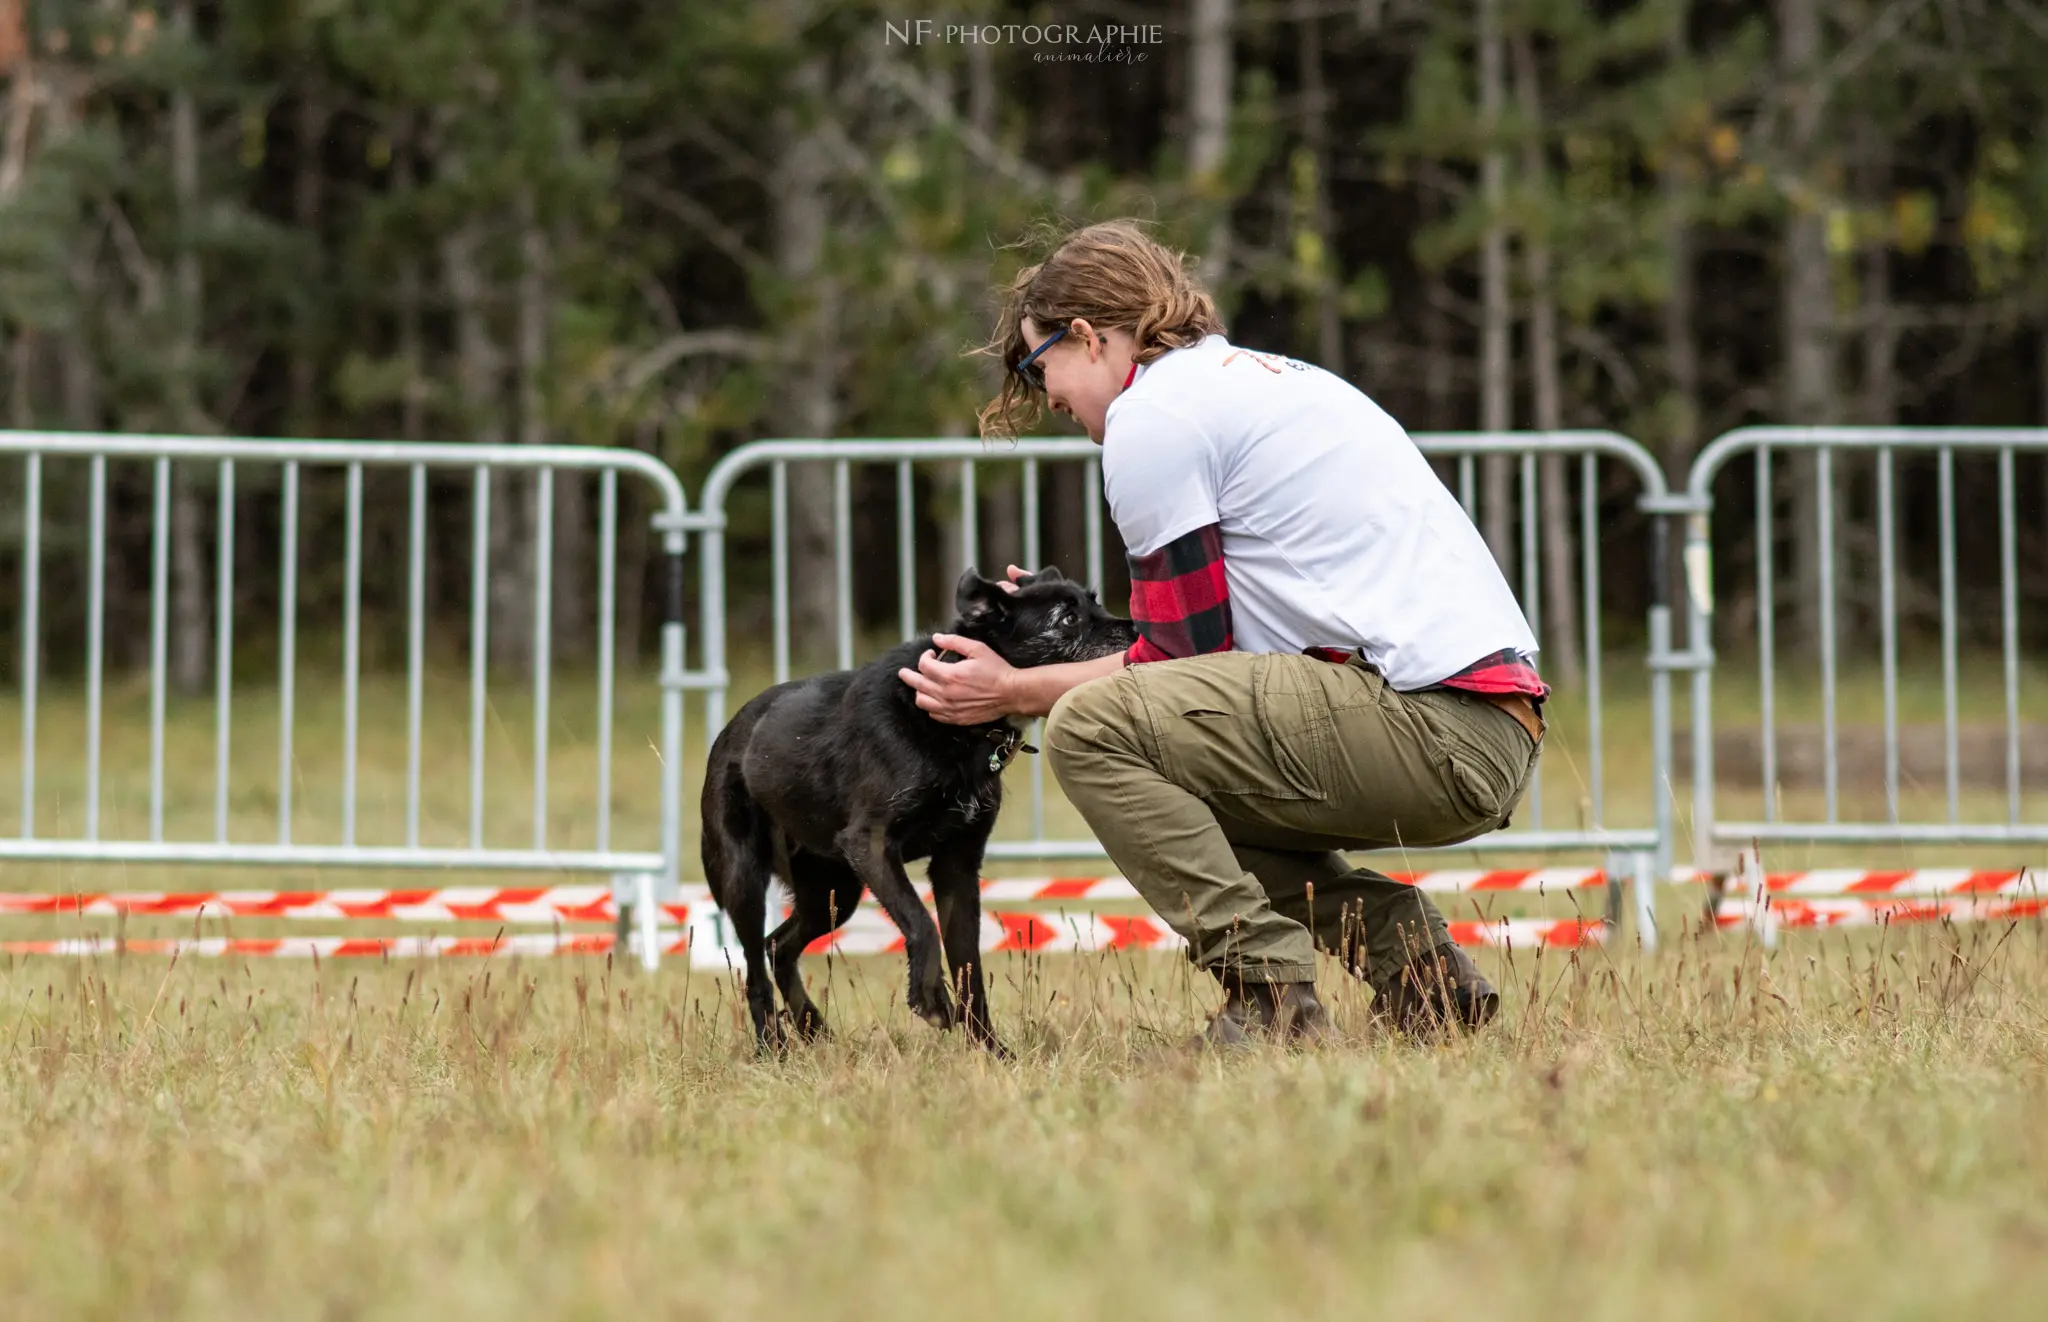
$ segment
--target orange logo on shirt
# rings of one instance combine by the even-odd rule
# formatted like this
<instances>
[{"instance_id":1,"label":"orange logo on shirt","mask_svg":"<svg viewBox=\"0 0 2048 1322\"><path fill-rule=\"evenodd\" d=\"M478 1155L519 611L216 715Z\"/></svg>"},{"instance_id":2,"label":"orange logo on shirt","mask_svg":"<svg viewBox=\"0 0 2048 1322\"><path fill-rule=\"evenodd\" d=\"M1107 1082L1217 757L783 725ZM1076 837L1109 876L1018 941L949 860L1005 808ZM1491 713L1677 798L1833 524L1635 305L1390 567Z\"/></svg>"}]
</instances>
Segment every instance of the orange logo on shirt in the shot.
<instances>
[{"instance_id":1,"label":"orange logo on shirt","mask_svg":"<svg viewBox=\"0 0 2048 1322\"><path fill-rule=\"evenodd\" d=\"M1227 366L1240 357L1247 357L1274 374L1280 373L1281 368L1270 356L1243 349L1236 349L1224 359L1222 365Z\"/></svg>"}]
</instances>

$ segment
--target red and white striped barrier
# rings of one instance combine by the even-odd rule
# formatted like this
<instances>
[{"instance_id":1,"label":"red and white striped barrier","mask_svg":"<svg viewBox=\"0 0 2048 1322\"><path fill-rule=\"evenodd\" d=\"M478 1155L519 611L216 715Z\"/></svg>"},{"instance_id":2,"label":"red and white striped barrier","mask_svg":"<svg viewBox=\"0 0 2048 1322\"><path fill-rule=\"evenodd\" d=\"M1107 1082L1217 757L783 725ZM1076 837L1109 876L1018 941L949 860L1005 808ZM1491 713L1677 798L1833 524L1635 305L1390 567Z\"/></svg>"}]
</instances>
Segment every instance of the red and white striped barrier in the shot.
<instances>
[{"instance_id":1,"label":"red and white striped barrier","mask_svg":"<svg viewBox=\"0 0 2048 1322\"><path fill-rule=\"evenodd\" d=\"M984 916L981 948L989 953L1011 951L1045 953L1115 949L1179 949L1183 943L1163 922L1149 916L1064 912L1049 913L1001 912ZM1599 921L1557 918L1449 922L1452 939L1463 945L1522 949L1539 946L1568 948L1603 942L1606 927ZM843 927L807 946L807 953L881 954L902 952L905 944L900 933L883 915L856 912Z\"/></svg>"},{"instance_id":2,"label":"red and white striped barrier","mask_svg":"<svg viewBox=\"0 0 2048 1322\"><path fill-rule=\"evenodd\" d=\"M0 956L96 956L117 953L209 957L346 959L351 958L417 959L445 957L607 955L616 948L612 933L520 934L489 937L211 937L125 940L95 937L0 942ZM1054 953L1112 950L1179 950L1180 939L1155 918L1087 913L1002 913L984 916L981 949L989 953ZM1466 945L1513 949L1578 947L1603 942L1606 930L1600 923L1576 919L1514 919L1491 922L1451 922L1452 939ZM689 929L664 933L660 950L665 957L688 956L693 968L738 967L741 958L736 946L721 945L702 911ZM885 919L849 922L847 926L812 944L809 952L853 955L899 953L904 939Z\"/></svg>"},{"instance_id":3,"label":"red and white striped barrier","mask_svg":"<svg viewBox=\"0 0 2048 1322\"><path fill-rule=\"evenodd\" d=\"M1853 869L1820 869L1766 874L1764 887L1772 895L1806 896L1953 897L2048 894L2048 875L2023 869L1995 871L1931 868L1896 871ZM1673 881L1686 882L1717 879L1712 875L1695 869L1674 870Z\"/></svg>"},{"instance_id":4,"label":"red and white striped barrier","mask_svg":"<svg viewBox=\"0 0 2048 1322\"><path fill-rule=\"evenodd\" d=\"M983 915L980 949L989 953L1015 952L1046 953L1116 949L1177 949L1182 942L1166 925L1149 916L1102 915L1089 912L997 912ZM900 932L880 910L858 910L839 929L810 943L805 953L854 955L902 953L906 945ZM738 943L727 938L737 962Z\"/></svg>"},{"instance_id":5,"label":"red and white striped barrier","mask_svg":"<svg viewBox=\"0 0 2048 1322\"><path fill-rule=\"evenodd\" d=\"M1997 921L2015 921L2048 915L2048 898L2004 901L1940 900L1784 899L1773 897L1766 908L1748 900L1726 901L1717 908L1714 921L1721 929L1771 924L1780 930L1891 925L1897 923Z\"/></svg>"},{"instance_id":6,"label":"red and white striped barrier","mask_svg":"<svg viewBox=\"0 0 2048 1322\"><path fill-rule=\"evenodd\" d=\"M1509 949L1544 948L1572 948L1605 943L1607 927L1601 921L1572 918L1516 918L1487 921L1453 921L1446 923L1452 939L1461 945Z\"/></svg>"},{"instance_id":7,"label":"red and white striped barrier","mask_svg":"<svg viewBox=\"0 0 2048 1322\"><path fill-rule=\"evenodd\" d=\"M1604 885L1607 877L1601 869L1573 868L1511 870L1440 870L1421 873L1391 873L1392 879L1434 893L1518 892L1536 894ZM1142 897L1124 876L1097 877L1035 877L983 879L982 890L984 901L1013 903L1137 901ZM711 898L708 886L695 882L679 888L683 900L708 903ZM928 887L920 887L919 896L928 903L932 900Z\"/></svg>"},{"instance_id":8,"label":"red and white striped barrier","mask_svg":"<svg viewBox=\"0 0 2048 1322\"><path fill-rule=\"evenodd\" d=\"M1607 879L1603 870L1595 868L1548 868L1509 870L1436 870L1418 873L1389 873L1391 879L1434 893L1519 892L1536 894L1604 885ZM1130 882L1121 876L984 879L982 884L984 899L998 902L1136 900L1140 896ZM683 887L686 894L694 888Z\"/></svg>"},{"instance_id":9,"label":"red and white striped barrier","mask_svg":"<svg viewBox=\"0 0 2048 1322\"><path fill-rule=\"evenodd\" d=\"M67 894L0 892L0 916L188 916L343 921L488 922L509 924L612 923L616 917L611 890L602 884L546 887L456 887L390 890L143 892L98 892ZM1606 877L1600 869L1553 868L1526 870L1447 870L1391 876L1429 891L1455 893L1504 892L1540 893L1602 885ZM983 883L983 900L1002 903L1132 901L1140 898L1134 887L1121 876L987 879ZM681 887L677 901L661 907L671 921L687 922L691 909L711 904L710 888L698 882Z\"/></svg>"},{"instance_id":10,"label":"red and white striped barrier","mask_svg":"<svg viewBox=\"0 0 2048 1322\"><path fill-rule=\"evenodd\" d=\"M547 887L456 887L387 890L34 893L0 892L0 916L194 916L224 918L554 925L615 922L611 888L597 884ZM1717 906L1715 922L1724 929L1769 922L1779 928L1863 926L1895 922L2020 919L2048 913L2048 875L2022 870L1929 869L1900 870L1822 869L1766 874L1763 888L1771 902L1767 917L1743 884ZM129 941L129 951L186 949L207 953L343 958L358 955L405 957L500 953L601 953L612 948L608 935L548 937L456 938L197 938L181 942ZM1156 918L1077 913L989 914L984 949L1053 951L1167 947L1179 943ZM1552 868L1524 870L1443 870L1393 877L1437 893L1539 893L1605 884L1599 869ZM984 900L1009 903L1136 901L1139 895L1125 878L1112 876L985 879ZM1600 924L1562 918L1452 923L1455 938L1466 945L1574 946L1601 939ZM901 937L876 907L863 907L844 928L812 947L846 954L900 951ZM699 929L698 962L724 960L704 927L718 918L707 886L692 883L660 911L666 921ZM95 938L0 944L0 953L79 953L110 948ZM664 953L679 953L685 943L680 935Z\"/></svg>"},{"instance_id":11,"label":"red and white striped barrier","mask_svg":"<svg viewBox=\"0 0 2048 1322\"><path fill-rule=\"evenodd\" d=\"M351 959L355 958L417 959L440 957L606 955L613 950L616 938L610 933L581 934L520 934L491 937L373 937L305 936L270 938L214 937L124 940L101 936L0 942L0 955L106 956L116 953L208 957ZM681 954L690 947L687 937L679 935L663 944L664 954Z\"/></svg>"},{"instance_id":12,"label":"red and white striped barrier","mask_svg":"<svg viewBox=\"0 0 2048 1322\"><path fill-rule=\"evenodd\" d=\"M1765 874L1766 890L1774 896L1964 897L2025 894L2048 891L2048 878L2039 878L2024 870L1998 871L1973 871L1965 869L1920 869L1901 871L1821 869L1808 871Z\"/></svg>"},{"instance_id":13,"label":"red and white striped barrier","mask_svg":"<svg viewBox=\"0 0 2048 1322\"><path fill-rule=\"evenodd\" d=\"M56 915L61 916L185 916L331 920L374 920L532 924L614 921L616 914L609 886L582 885L526 888L460 887L391 890L152 892L113 892L66 894L0 893L0 916ZM673 921L687 921L689 904L662 906Z\"/></svg>"},{"instance_id":14,"label":"red and white striped barrier","mask_svg":"<svg viewBox=\"0 0 2048 1322\"><path fill-rule=\"evenodd\" d=\"M1716 927L1750 929L1769 947L1783 930L1879 926L1897 923L2008 921L2037 917L2048 911L2041 875L2027 870L1977 871L1962 869L1922 869L1899 871L1827 869L1765 874L1753 851L1743 850L1737 872L1720 883L1723 891L1711 910Z\"/></svg>"}]
</instances>

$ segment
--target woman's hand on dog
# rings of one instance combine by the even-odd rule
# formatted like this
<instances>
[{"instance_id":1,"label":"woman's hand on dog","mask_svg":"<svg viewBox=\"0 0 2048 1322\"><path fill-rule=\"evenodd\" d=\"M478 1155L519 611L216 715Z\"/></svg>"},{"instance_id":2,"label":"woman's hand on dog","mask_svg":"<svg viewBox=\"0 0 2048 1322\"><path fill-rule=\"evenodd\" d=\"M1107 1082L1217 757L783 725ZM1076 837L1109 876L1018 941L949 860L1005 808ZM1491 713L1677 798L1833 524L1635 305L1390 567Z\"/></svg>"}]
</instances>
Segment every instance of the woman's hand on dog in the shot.
<instances>
[{"instance_id":1,"label":"woman's hand on dog","mask_svg":"<svg viewBox=\"0 0 2048 1322\"><path fill-rule=\"evenodd\" d=\"M984 643L959 635L934 634L934 648L958 654L960 661L941 662L936 651L927 651L918 661L917 669L899 669L899 677L917 693L916 705L943 723L962 725L976 724L996 720L1015 712L1010 691L1014 668Z\"/></svg>"},{"instance_id":2,"label":"woman's hand on dog","mask_svg":"<svg viewBox=\"0 0 2048 1322\"><path fill-rule=\"evenodd\" d=\"M978 724L1012 714L1008 689L1013 668L984 644L958 635L934 635L935 648L953 652L963 659L956 662L941 662L935 651L928 651L919 661L917 670L901 669L898 676L917 692L916 705L948 724ZM1033 572L1009 564L1002 587L1013 593L1017 591L1016 582Z\"/></svg>"}]
</instances>

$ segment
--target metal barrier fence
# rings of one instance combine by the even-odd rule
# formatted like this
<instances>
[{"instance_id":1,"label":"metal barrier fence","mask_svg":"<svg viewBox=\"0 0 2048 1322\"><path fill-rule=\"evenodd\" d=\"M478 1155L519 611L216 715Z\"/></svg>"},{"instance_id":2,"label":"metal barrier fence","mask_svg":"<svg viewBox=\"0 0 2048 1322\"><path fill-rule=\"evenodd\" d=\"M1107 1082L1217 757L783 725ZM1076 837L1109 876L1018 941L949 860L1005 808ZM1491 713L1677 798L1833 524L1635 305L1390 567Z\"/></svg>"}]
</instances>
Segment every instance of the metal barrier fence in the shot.
<instances>
[{"instance_id":1,"label":"metal barrier fence","mask_svg":"<svg viewBox=\"0 0 2048 1322\"><path fill-rule=\"evenodd\" d=\"M2048 823L2023 821L2015 454L2048 454L2048 429L1850 427L1751 427L1724 434L1702 452L1691 469L1686 496L1673 506L1689 515L1685 552L1693 740L1692 771L1695 864L1701 872L1723 871L1727 852L1750 843L2015 845L2048 843ZM1743 455L1754 461L1756 642L1761 705L1761 820L1722 820L1717 810L1714 738L1712 522L1716 479ZM2004 820L1964 821L1960 784L1956 466L1959 457L1995 460L1997 485L1998 613L2004 713ZM1897 556L1897 454L1934 455L1938 558L1936 566L1942 683L1945 821L1902 821L1899 680L1901 570ZM1822 791L1819 816L1786 815L1780 805L1779 675L1774 455L1812 456L1818 559L1816 648L1820 686ZM1868 459L1874 469L1870 501L1875 516L1878 646L1883 698L1884 820L1843 821L1838 701L1843 576L1836 557L1841 479L1836 457Z\"/></svg>"},{"instance_id":2,"label":"metal barrier fence","mask_svg":"<svg viewBox=\"0 0 2048 1322\"><path fill-rule=\"evenodd\" d=\"M20 833L0 839L0 860L612 873L618 906L643 921L643 959L659 950L650 926L682 875L684 693L704 690L708 731L723 726L729 698L728 504L743 479L767 478L769 661L777 681L791 671L790 466L831 465L835 661L855 663L853 475L864 465L892 468L897 625L904 636L919 629L918 467L943 465L958 494L959 561L980 561L979 474L992 464L1016 469L1018 544L989 561L1042 562L1045 468L1064 463L1083 469L1083 579L1102 584L1104 543L1097 447L1085 440L1028 440L1000 449L975 440L764 441L739 448L714 467L695 511L670 469L641 452L572 447L246 440L0 432L0 454L21 456ZM1608 875L1633 877L1640 938L1655 942L1653 879L1668 878L1674 841L1671 674L1690 671L1693 712L1692 785L1696 863L1715 871L1718 850L1751 842L2004 845L2048 843L2048 825L2022 820L2016 454L2048 454L2048 429L1750 428L1720 437L1698 457L1684 494L1668 492L1657 464L1637 443L1608 432L1417 435L1418 446L1443 466L1469 515L1481 516L1479 469L1490 458L1510 461L1520 552L1518 598L1540 635L1543 624L1539 472L1546 458L1577 459L1572 495L1586 680L1571 702L1586 712L1585 819L1571 828L1546 824L1540 785L1522 808L1523 825L1455 847L1476 851L1602 854ZM1722 820L1715 808L1712 522L1714 484L1739 455L1757 465L1757 613L1764 785L1778 777L1774 451L1811 454L1817 467L1818 610L1824 790L1819 820L1785 815L1767 792L1760 821ZM469 475L472 543L469 696L469 828L466 843L427 843L421 836L423 562L429 471ZM491 478L498 471L530 473L544 495L535 505L533 838L526 845L484 839ZM552 504L544 494L562 473L598 483L595 742L598 815L590 847L565 848L547 840ZM214 532L214 730L212 839L165 839L168 572L173 465L205 466L218 490ZM307 843L292 834L293 715L302 472L335 471L346 481L342 536L342 804L339 840ZM405 826L401 840L359 842L356 827L365 469L407 473ZM659 841L652 849L615 848L611 823L618 487L621 474L650 485L667 576L661 627ZM148 835L107 831L100 802L110 464L151 464ZM237 472L273 470L280 535L278 805L275 839L229 838L237 534ZM45 463L86 466L83 822L70 834L39 833L37 767L45 533ZM1910 821L1902 810L1899 705L1900 570L1894 553L1896 454L1932 454L1940 529L1939 581L1947 820ZM2005 821L1963 820L1958 760L1961 606L1957 565L1956 463L1983 458L1997 463L1998 616L2004 692ZM1885 820L1842 821L1838 729L1837 455L1874 463L1879 652L1884 684ZM1644 515L1651 590L1647 622L1652 798L1648 825L1607 823L1606 678L1602 664L1602 509L1626 483ZM1033 761L1025 834L992 842L991 858L1101 858L1096 841L1049 834L1043 764ZM1685 516L1686 649L1674 651L1664 587L1670 517ZM683 628L685 536L701 533L702 657L687 669ZM858 516L886 523L893 515L873 506Z\"/></svg>"},{"instance_id":3,"label":"metal barrier fence","mask_svg":"<svg viewBox=\"0 0 2048 1322\"><path fill-rule=\"evenodd\" d=\"M1018 467L1020 545L993 549L992 566L1012 557L1029 567L1041 563L1042 468L1057 462L1084 466L1085 583L1098 588L1103 580L1099 448L1086 439L1026 440L998 448L973 439L893 440L770 440L744 445L721 460L708 476L692 527L703 529L701 616L708 730L721 728L727 713L729 605L726 558L729 498L741 480L765 470L769 481L771 648L774 681L789 678L791 653L789 471L793 464L831 464L833 501L832 540L836 662L842 668L855 664L853 606L853 486L855 465L893 465L898 625L904 638L919 633L915 467L934 464L957 465L961 563L977 565L982 550L976 498L983 466ZM1539 558L1539 460L1546 455L1579 460L1576 508L1579 588L1589 608L1582 612L1586 678L1581 700L1588 715L1587 821L1574 828L1545 827L1541 785L1534 786L1522 810L1527 827L1494 833L1455 848L1482 852L1587 852L1606 855L1610 876L1631 875L1642 939L1654 943L1651 879L1668 871L1671 806L1669 801L1670 673L1684 662L1669 655L1669 610L1658 596L1650 613L1653 766L1657 769L1653 821L1646 827L1616 828L1606 824L1606 772L1603 754L1605 677L1601 663L1600 572L1602 461L1621 467L1640 489L1654 562L1663 563L1669 497L1658 464L1640 445L1613 432L1437 434L1414 437L1427 456L1456 462L1456 489L1468 514L1481 515L1476 475L1481 459L1497 456L1515 461L1521 571L1518 595L1533 627L1542 628ZM990 858L1074 859L1103 856L1093 838L1048 838L1043 760L1031 759L1028 838L991 841Z\"/></svg>"},{"instance_id":4,"label":"metal barrier fence","mask_svg":"<svg viewBox=\"0 0 2048 1322\"><path fill-rule=\"evenodd\" d=\"M646 925L641 946L651 954L655 899L676 889L681 854L683 691L696 680L685 672L683 615L685 499L681 484L663 463L638 451L577 447L232 439L0 431L0 454L22 456L20 833L0 839L0 860L607 873ZM168 574L174 465L207 466L218 485L213 542L214 797L211 839L165 839ZM467 842L430 845L421 839L424 595L429 470L455 470L470 474L472 530ZM338 469L345 482L343 538L342 797L339 839L315 843L295 838L293 828L301 477L316 469ZM407 717L403 839L372 844L357 840L365 469L404 469L409 481L405 629ZM658 840L645 849L619 848L611 838L617 536L621 475L649 484L668 574L661 634L660 824ZM554 484L558 475L592 475L598 486L595 719L597 813L590 847L564 849L548 840ZM84 813L75 835L39 835L37 784L45 470L47 460L81 460L87 467ZM108 835L101 800L110 462L152 464L149 682L148 838ZM273 840L230 839L229 812L235 644L235 597L237 475L253 466L276 468L279 528L277 829ZM493 475L500 471L534 474L532 691L532 836L529 844L487 843L485 828L488 708L487 661Z\"/></svg>"}]
</instances>

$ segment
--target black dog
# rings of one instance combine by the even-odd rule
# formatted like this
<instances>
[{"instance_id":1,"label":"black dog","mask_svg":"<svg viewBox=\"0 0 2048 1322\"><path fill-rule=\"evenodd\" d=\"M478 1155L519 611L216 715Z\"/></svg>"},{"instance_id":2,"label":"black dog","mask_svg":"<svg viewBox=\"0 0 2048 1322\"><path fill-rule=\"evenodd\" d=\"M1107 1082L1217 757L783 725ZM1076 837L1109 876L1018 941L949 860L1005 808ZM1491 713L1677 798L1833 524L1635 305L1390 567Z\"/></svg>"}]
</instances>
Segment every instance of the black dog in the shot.
<instances>
[{"instance_id":1,"label":"black dog","mask_svg":"<svg viewBox=\"0 0 2048 1322\"><path fill-rule=\"evenodd\" d=\"M785 1040L772 989L778 985L797 1031L808 1039L824 1031L824 1020L806 992L797 961L808 944L843 924L869 889L905 937L911 1009L932 1024L947 1028L959 1020L939 960L940 936L904 871L904 862L925 858L943 930L943 952L961 992L967 1028L979 1041L999 1051L988 1017L980 954L980 865L1001 801L1001 771L1020 745L1021 731L1007 719L971 726L942 724L923 711L896 672L914 666L932 644L929 637L908 641L864 667L774 686L747 703L713 742L702 800L702 860L714 898L735 925L745 955L747 1000L760 1045L779 1048ZM969 569L955 590L959 618L949 632L981 641L1017 668L1091 659L1127 649L1137 637L1131 622L1108 615L1089 591L1049 567L1020 581L1014 593ZM785 881L794 901L793 915L764 938L770 870Z\"/></svg>"}]
</instances>

